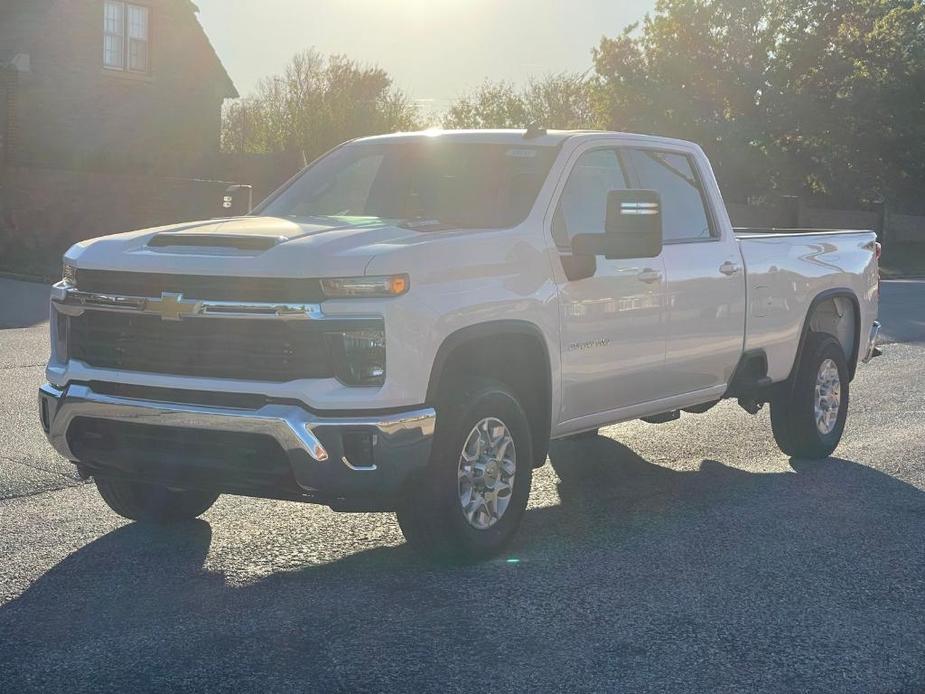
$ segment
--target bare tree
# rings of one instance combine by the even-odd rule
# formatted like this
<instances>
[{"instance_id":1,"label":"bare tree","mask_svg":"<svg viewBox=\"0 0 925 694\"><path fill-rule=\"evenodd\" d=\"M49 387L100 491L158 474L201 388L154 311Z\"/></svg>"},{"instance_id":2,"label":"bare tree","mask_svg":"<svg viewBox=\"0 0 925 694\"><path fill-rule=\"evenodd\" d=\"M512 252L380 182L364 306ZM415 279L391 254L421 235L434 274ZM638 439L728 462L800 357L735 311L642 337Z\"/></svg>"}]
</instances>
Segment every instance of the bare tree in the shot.
<instances>
[{"instance_id":1,"label":"bare tree","mask_svg":"<svg viewBox=\"0 0 925 694\"><path fill-rule=\"evenodd\" d=\"M402 91L394 87L390 75L380 67L362 65L342 55L324 56L311 48L295 55L282 74L260 80L253 94L230 105L224 113L222 144L226 151L255 153L289 151L300 152L309 160L340 143L356 137L418 128L420 116L417 108Z\"/></svg>"}]
</instances>

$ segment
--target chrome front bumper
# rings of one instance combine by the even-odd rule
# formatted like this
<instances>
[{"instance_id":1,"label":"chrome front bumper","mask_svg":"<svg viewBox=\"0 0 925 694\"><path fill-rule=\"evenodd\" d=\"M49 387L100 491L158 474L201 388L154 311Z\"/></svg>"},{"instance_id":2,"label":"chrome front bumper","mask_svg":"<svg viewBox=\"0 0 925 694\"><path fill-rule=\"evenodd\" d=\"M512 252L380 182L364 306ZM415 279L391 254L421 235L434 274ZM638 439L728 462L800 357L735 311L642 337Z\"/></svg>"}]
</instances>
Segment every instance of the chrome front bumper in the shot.
<instances>
[{"instance_id":1,"label":"chrome front bumper","mask_svg":"<svg viewBox=\"0 0 925 694\"><path fill-rule=\"evenodd\" d=\"M61 389L47 383L39 389L39 402L42 425L51 444L61 455L74 462L83 463L75 453L68 433L74 421L79 418L186 429L259 434L273 438L289 460L297 483L303 490L328 498L340 498L354 494L368 496L397 493L408 475L427 464L437 414L431 407L385 415L346 417L323 417L296 405L268 404L254 410L122 397L95 392L89 385L73 384ZM343 435L351 432L368 434L372 443L373 460L351 461L345 453Z\"/></svg>"}]
</instances>

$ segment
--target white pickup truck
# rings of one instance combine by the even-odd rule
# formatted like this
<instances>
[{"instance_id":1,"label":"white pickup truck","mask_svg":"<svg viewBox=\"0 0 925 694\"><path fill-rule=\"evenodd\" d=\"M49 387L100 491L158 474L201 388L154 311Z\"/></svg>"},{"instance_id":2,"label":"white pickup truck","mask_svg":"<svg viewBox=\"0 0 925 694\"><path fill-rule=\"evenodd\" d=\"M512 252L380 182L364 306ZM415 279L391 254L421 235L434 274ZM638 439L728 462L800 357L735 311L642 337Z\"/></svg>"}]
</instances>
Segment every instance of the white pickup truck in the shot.
<instances>
[{"instance_id":1,"label":"white pickup truck","mask_svg":"<svg viewBox=\"0 0 925 694\"><path fill-rule=\"evenodd\" d=\"M495 554L511 539L526 508L533 469L544 464L550 439L592 434L601 426L638 418L655 423L705 411L723 398L735 398L750 413L769 402L775 439L788 456L828 457L842 436L855 366L876 354L879 246L873 232L734 232L706 156L689 142L629 134L530 130L413 133L360 139L342 145L316 161L247 216L132 232L78 243L64 257L64 279L52 289L51 357L40 396L40 419L53 446L95 482L107 505L126 518L161 522L196 517L224 493L325 504L338 511L395 511L407 541L431 556L475 559Z\"/></svg>"}]
</instances>

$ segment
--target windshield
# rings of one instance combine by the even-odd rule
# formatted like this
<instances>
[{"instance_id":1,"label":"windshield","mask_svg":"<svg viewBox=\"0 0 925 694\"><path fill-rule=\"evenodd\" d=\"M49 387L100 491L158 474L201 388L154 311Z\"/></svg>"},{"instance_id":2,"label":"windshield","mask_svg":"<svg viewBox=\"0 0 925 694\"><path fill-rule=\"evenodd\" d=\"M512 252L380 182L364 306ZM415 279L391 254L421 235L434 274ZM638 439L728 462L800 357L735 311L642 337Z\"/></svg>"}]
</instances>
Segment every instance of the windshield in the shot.
<instances>
[{"instance_id":1,"label":"windshield","mask_svg":"<svg viewBox=\"0 0 925 694\"><path fill-rule=\"evenodd\" d=\"M428 139L386 143L356 143L339 148L317 162L262 210L262 214L284 217L374 217L393 220L424 228L430 225L471 228L507 228L522 222L529 212L557 154L556 147L451 142Z\"/></svg>"}]
</instances>

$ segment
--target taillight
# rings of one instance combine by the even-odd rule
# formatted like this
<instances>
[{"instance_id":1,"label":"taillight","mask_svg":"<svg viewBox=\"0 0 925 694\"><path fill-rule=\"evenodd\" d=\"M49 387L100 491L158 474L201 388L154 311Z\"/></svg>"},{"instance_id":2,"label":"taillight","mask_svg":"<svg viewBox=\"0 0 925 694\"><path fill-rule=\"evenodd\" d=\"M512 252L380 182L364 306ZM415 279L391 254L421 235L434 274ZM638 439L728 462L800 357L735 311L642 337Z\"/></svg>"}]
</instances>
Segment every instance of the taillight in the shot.
<instances>
[{"instance_id":1,"label":"taillight","mask_svg":"<svg viewBox=\"0 0 925 694\"><path fill-rule=\"evenodd\" d=\"M879 261L881 256L882 250L882 245L879 241L874 243L875 257L878 265L877 272L878 279L877 290L877 296L878 302L880 295L880 287L881 277L879 267Z\"/></svg>"}]
</instances>

